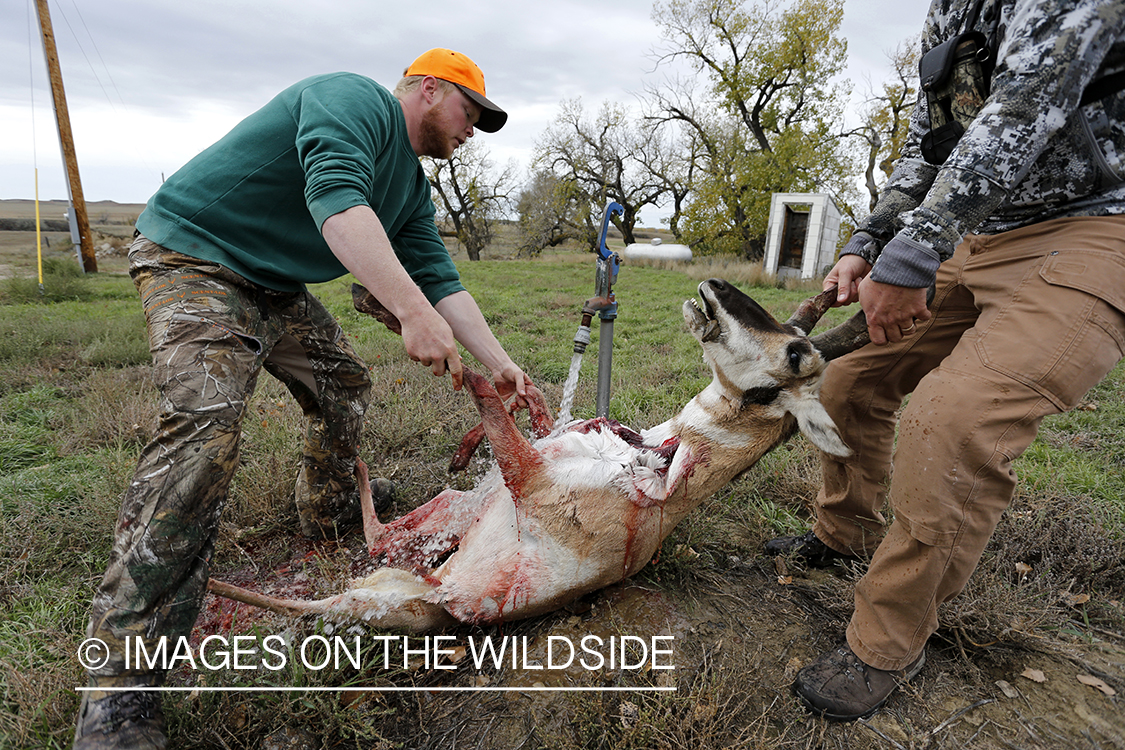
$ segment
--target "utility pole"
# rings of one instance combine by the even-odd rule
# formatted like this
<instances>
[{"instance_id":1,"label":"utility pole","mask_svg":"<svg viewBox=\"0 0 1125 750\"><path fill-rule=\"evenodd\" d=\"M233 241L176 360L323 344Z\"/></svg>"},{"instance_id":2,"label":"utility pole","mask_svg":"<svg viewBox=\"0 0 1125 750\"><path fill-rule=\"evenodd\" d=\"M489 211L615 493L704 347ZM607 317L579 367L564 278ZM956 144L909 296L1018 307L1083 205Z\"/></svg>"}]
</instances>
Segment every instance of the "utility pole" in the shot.
<instances>
[{"instance_id":1,"label":"utility pole","mask_svg":"<svg viewBox=\"0 0 1125 750\"><path fill-rule=\"evenodd\" d=\"M82 189L57 51L49 13L48 0L36 0L38 14L51 87L62 153L67 175L68 192L71 206L71 231L72 241L77 240L83 269L87 274L97 272L97 264L90 233L87 210Z\"/></svg>"}]
</instances>

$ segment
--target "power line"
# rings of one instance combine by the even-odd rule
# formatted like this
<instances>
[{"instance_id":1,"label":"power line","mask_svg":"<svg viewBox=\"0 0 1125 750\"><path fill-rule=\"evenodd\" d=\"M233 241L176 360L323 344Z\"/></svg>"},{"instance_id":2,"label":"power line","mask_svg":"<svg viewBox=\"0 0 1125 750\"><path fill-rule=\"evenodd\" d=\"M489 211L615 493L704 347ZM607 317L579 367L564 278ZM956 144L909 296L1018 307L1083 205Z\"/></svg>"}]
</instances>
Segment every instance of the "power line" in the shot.
<instances>
[{"instance_id":1,"label":"power line","mask_svg":"<svg viewBox=\"0 0 1125 750\"><path fill-rule=\"evenodd\" d=\"M29 87L31 99L31 114L33 157L33 165L37 171L37 141L35 111L35 96L33 48L32 19L32 4L33 0L27 0L28 52L29 66L28 70L29 76ZM38 29L37 21L34 28Z\"/></svg>"},{"instance_id":2,"label":"power line","mask_svg":"<svg viewBox=\"0 0 1125 750\"><path fill-rule=\"evenodd\" d=\"M94 67L82 43L70 22L68 17L63 9L56 3L56 7L61 15L85 60L91 72L113 110L116 112L116 107L109 95L100 77ZM97 46L89 32L89 28L86 28L86 33L96 52ZM81 21L81 14L79 11L78 15ZM107 68L106 70L107 77L109 74ZM78 6L74 6L76 11ZM98 55L100 59L100 51Z\"/></svg>"},{"instance_id":3,"label":"power line","mask_svg":"<svg viewBox=\"0 0 1125 750\"><path fill-rule=\"evenodd\" d=\"M93 36L75 0L71 0L71 2L98 58L101 65L105 72L110 84L120 103L127 108L124 100L108 67L105 62ZM111 101L111 108L114 103Z\"/></svg>"}]
</instances>

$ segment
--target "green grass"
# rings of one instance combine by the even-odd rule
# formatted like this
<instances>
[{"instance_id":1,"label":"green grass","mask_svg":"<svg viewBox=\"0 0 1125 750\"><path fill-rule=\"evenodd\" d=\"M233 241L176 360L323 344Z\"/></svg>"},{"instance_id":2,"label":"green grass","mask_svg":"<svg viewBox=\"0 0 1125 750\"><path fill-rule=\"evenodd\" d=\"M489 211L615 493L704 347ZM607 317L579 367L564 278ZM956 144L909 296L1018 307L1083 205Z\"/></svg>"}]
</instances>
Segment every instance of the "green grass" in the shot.
<instances>
[{"instance_id":1,"label":"green grass","mask_svg":"<svg viewBox=\"0 0 1125 750\"><path fill-rule=\"evenodd\" d=\"M155 414L143 317L126 276L64 277L56 272L57 293L42 297L13 283L0 288L0 734L0 747L68 747L80 673L73 655L84 630L92 590L106 563L118 503ZM979 587L952 617L950 629L973 637L1034 620L1040 635L1073 626L1056 611L1039 621L1025 612L1029 602L1054 601L1067 586L1086 586L1094 599L1086 613L1099 628L1121 631L1124 617L1107 602L1125 591L1120 562L1125 524L1125 368L1120 367L1074 413L1046 420L1040 437L1016 465L1021 481L1017 505L983 564ZM444 467L465 430L477 421L470 400L404 357L399 339L351 308L348 279L315 287L372 368L374 392L360 453L401 488L399 512L449 486L467 486L483 466L482 460L466 476L450 477ZM637 428L649 427L672 416L710 378L695 341L683 329L680 307L707 275L753 280L753 270L714 262L691 268L626 265L617 278L610 416ZM717 586L730 559L753 560L765 537L804 529L817 484L818 461L804 441L794 440L763 459L752 476L721 491L668 538L658 564L640 576L647 586ZM583 302L594 294L594 265L589 255L547 255L536 260L459 263L464 280L506 349L558 406ZM250 745L278 723L303 727L326 746L413 746L414 738L437 736L427 699L379 698L344 707L331 695L229 697L207 693L172 708L172 728L187 746ZM293 555L286 545L297 529L290 499L303 418L283 388L264 376L246 422L241 464L224 517L215 568L265 570ZM588 700L590 714L579 729L593 746L644 748L667 732L720 732L733 705L749 710L735 683L720 680L715 672L700 677L678 698L637 698L642 723L623 730L616 706ZM575 417L594 416L599 328L595 322L574 409ZM782 289L767 281L749 291L767 309L784 318L808 290ZM1029 559L1041 539L1052 539L1058 551L1040 554L1035 583L1012 580L1011 559ZM372 679L362 674L276 675L277 681L339 686ZM760 737L776 737L788 718L757 705ZM831 613L848 610L846 582L824 584ZM569 747L574 738L561 730L541 735L543 746ZM698 706L719 706L703 720ZM336 582L329 566L324 590Z\"/></svg>"},{"instance_id":2,"label":"green grass","mask_svg":"<svg viewBox=\"0 0 1125 750\"><path fill-rule=\"evenodd\" d=\"M1125 528L1125 428L1125 368L1119 365L1104 381L1090 391L1078 409L1046 420L1037 439L1021 459L1020 466L1021 480L1027 488L1088 496L1094 499L1107 511L1115 514L1121 529Z\"/></svg>"}]
</instances>

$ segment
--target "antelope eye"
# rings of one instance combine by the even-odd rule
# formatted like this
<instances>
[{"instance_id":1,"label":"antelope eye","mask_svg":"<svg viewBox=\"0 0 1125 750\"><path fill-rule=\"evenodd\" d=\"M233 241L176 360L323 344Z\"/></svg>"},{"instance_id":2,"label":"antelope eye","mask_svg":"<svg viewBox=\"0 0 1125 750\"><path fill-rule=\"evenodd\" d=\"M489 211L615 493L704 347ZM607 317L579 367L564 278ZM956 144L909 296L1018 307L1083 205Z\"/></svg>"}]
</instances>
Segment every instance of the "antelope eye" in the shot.
<instances>
[{"instance_id":1,"label":"antelope eye","mask_svg":"<svg viewBox=\"0 0 1125 750\"><path fill-rule=\"evenodd\" d=\"M795 372L799 371L802 357L804 353L803 348L795 344L791 344L788 348L788 363L791 369Z\"/></svg>"}]
</instances>

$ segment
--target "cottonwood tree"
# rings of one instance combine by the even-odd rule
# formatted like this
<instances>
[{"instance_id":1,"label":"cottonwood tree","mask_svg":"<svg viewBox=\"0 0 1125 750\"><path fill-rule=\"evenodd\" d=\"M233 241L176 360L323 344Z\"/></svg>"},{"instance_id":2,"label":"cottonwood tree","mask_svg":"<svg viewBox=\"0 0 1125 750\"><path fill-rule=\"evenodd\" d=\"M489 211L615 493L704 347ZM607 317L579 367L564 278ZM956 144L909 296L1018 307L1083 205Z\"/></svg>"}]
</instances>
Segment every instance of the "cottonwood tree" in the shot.
<instances>
[{"instance_id":1,"label":"cottonwood tree","mask_svg":"<svg viewBox=\"0 0 1125 750\"><path fill-rule=\"evenodd\" d=\"M652 120L660 123L665 131L674 130L678 142L690 144L693 150L680 152L694 155L685 166L688 178L679 205L676 230L676 238L704 254L729 253L753 257L759 233L750 218L758 201L764 198L768 212L768 194L762 195L758 187L742 174L750 160L744 130L731 119L706 102L706 98L694 94L689 81L680 81L678 88L653 92L653 99L663 111Z\"/></svg>"},{"instance_id":2,"label":"cottonwood tree","mask_svg":"<svg viewBox=\"0 0 1125 750\"><path fill-rule=\"evenodd\" d=\"M495 222L510 210L515 170L515 165L511 161L502 171L496 171L485 147L474 140L470 140L456 149L449 160L424 159L428 164L426 170L436 206L436 220L442 236L454 237L463 245L470 260L478 262L482 250L492 242Z\"/></svg>"},{"instance_id":3,"label":"cottonwood tree","mask_svg":"<svg viewBox=\"0 0 1125 750\"><path fill-rule=\"evenodd\" d=\"M658 153L662 143L648 139L645 128L621 106L605 102L592 120L586 117L581 101L577 99L562 102L556 121L541 135L536 144L535 163L577 189L588 206L585 238L593 249L597 249L602 212L610 200L622 205L622 215L613 219L627 244L635 242L634 231L639 213L644 207L657 204L667 190L666 184L651 173L644 165L661 158Z\"/></svg>"},{"instance_id":4,"label":"cottonwood tree","mask_svg":"<svg viewBox=\"0 0 1125 750\"><path fill-rule=\"evenodd\" d=\"M640 165L656 183L664 186L664 203L672 212L665 218L668 222L670 231L678 241L682 239L681 223L698 174L707 152L699 135L691 129L660 127L658 118L646 118L641 121L646 143L649 147L643 150Z\"/></svg>"},{"instance_id":5,"label":"cottonwood tree","mask_svg":"<svg viewBox=\"0 0 1125 750\"><path fill-rule=\"evenodd\" d=\"M863 125L845 134L861 139L865 149L865 187L868 193L868 211L874 210L880 196L881 187L890 176L899 157L909 131L909 119L918 95L918 68L920 37L915 36L903 41L887 55L893 71L891 78L883 82L881 92L870 93L863 116Z\"/></svg>"},{"instance_id":6,"label":"cottonwood tree","mask_svg":"<svg viewBox=\"0 0 1125 750\"><path fill-rule=\"evenodd\" d=\"M851 169L838 132L846 91L831 82L846 63L846 43L838 36L843 10L843 0L810 0L787 8L771 0L745 3L734 0L671 0L654 5L653 18L661 28L666 43L659 56L659 62L686 64L696 75L695 79L680 77L647 91L649 118L666 125L677 125L693 137L705 156L697 162L693 193L683 212L683 239L702 252L736 253L754 259L762 256L771 193L825 191L845 202L856 190L848 185Z\"/></svg>"},{"instance_id":7,"label":"cottonwood tree","mask_svg":"<svg viewBox=\"0 0 1125 750\"><path fill-rule=\"evenodd\" d=\"M518 224L520 236L519 251L521 255L538 255L543 249L559 245L569 240L578 240L588 244L592 226L588 201L576 184L557 176L548 170L540 169L533 176L529 185L520 192L517 200Z\"/></svg>"}]
</instances>

